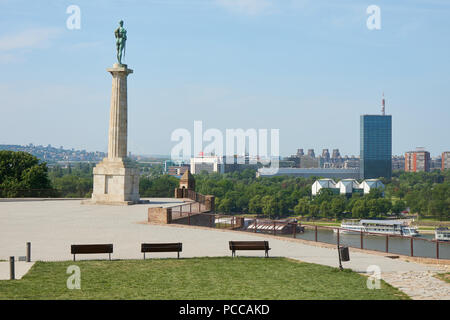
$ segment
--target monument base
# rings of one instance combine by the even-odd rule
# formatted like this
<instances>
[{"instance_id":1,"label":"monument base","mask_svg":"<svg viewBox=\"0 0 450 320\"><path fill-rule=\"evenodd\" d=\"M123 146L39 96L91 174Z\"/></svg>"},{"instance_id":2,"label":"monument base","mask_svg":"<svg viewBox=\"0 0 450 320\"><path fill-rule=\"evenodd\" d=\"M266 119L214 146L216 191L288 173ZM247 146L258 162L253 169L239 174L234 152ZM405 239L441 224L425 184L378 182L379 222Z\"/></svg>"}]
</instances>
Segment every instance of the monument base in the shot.
<instances>
[{"instance_id":1,"label":"monument base","mask_svg":"<svg viewBox=\"0 0 450 320\"><path fill-rule=\"evenodd\" d=\"M89 203L94 204L123 205L137 204L140 203L139 186L139 169L137 168L125 158L125 159L120 158L112 159L106 158L93 169L94 183L92 198Z\"/></svg>"},{"instance_id":2,"label":"monument base","mask_svg":"<svg viewBox=\"0 0 450 320\"><path fill-rule=\"evenodd\" d=\"M149 204L151 203L150 200L140 200L137 202L128 201L120 202L99 201L95 201L91 199L87 200L82 200L81 203L83 205L103 205L122 206L132 205L143 204Z\"/></svg>"}]
</instances>

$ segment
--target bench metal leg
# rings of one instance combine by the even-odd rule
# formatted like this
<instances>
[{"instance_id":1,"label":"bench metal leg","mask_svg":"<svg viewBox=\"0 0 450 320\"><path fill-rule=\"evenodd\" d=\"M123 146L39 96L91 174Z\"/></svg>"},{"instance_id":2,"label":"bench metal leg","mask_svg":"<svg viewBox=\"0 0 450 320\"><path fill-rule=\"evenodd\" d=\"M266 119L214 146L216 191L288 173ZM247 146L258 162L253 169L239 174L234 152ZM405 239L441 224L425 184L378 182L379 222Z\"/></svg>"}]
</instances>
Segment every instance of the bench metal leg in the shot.
<instances>
[{"instance_id":1,"label":"bench metal leg","mask_svg":"<svg viewBox=\"0 0 450 320\"><path fill-rule=\"evenodd\" d=\"M109 253L109 259L111 262L111 253Z\"/></svg>"},{"instance_id":2,"label":"bench metal leg","mask_svg":"<svg viewBox=\"0 0 450 320\"><path fill-rule=\"evenodd\" d=\"M180 252L178 250L177 255L178 260L180 257Z\"/></svg>"},{"instance_id":3,"label":"bench metal leg","mask_svg":"<svg viewBox=\"0 0 450 320\"><path fill-rule=\"evenodd\" d=\"M265 257L268 258L269 257L268 250L266 250L265 253Z\"/></svg>"},{"instance_id":4,"label":"bench metal leg","mask_svg":"<svg viewBox=\"0 0 450 320\"><path fill-rule=\"evenodd\" d=\"M145 252L143 254L143 259L145 260L146 259Z\"/></svg>"},{"instance_id":5,"label":"bench metal leg","mask_svg":"<svg viewBox=\"0 0 450 320\"><path fill-rule=\"evenodd\" d=\"M73 256L73 261L77 261L75 259L75 253Z\"/></svg>"},{"instance_id":6,"label":"bench metal leg","mask_svg":"<svg viewBox=\"0 0 450 320\"><path fill-rule=\"evenodd\" d=\"M15 260L14 256L11 256L9 262L10 260L10 280L15 280Z\"/></svg>"}]
</instances>

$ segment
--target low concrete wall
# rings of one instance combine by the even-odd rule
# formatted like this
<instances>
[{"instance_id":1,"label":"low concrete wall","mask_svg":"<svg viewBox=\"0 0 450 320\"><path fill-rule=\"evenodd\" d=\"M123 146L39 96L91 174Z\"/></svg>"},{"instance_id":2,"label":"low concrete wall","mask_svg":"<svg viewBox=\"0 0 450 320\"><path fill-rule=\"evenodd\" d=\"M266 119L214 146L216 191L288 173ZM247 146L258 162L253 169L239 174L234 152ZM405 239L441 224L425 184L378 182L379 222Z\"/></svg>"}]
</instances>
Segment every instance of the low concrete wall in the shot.
<instances>
[{"instance_id":1,"label":"low concrete wall","mask_svg":"<svg viewBox=\"0 0 450 320\"><path fill-rule=\"evenodd\" d=\"M172 209L170 208L148 208L148 222L154 223L169 224L172 222Z\"/></svg>"}]
</instances>

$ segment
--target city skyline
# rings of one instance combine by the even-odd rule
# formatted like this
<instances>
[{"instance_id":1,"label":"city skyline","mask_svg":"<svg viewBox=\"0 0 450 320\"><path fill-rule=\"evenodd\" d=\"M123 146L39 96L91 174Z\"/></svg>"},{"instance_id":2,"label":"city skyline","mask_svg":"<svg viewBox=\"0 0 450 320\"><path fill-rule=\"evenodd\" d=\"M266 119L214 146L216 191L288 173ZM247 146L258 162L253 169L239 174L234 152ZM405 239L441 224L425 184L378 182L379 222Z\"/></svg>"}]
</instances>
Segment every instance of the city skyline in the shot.
<instances>
[{"instance_id":1,"label":"city skyline","mask_svg":"<svg viewBox=\"0 0 450 320\"><path fill-rule=\"evenodd\" d=\"M48 6L20 1L1 1L0 63L7 77L0 81L0 144L64 145L72 148L103 152L107 150L107 122L104 116L108 111L110 78L104 70L114 62L114 36L111 32L120 19L124 20L131 40L124 60L136 71L129 81L130 116L129 149L133 154L169 154L174 143L170 141L170 134L177 128L193 129L194 120L204 120L205 128L217 128L223 131L227 128L280 128L280 154L286 157L300 146L307 149L339 148L342 154L359 155L359 117L363 114L381 114L381 96L384 91L386 98L386 112L394 117L392 142L393 154L402 155L418 146L423 146L434 156L450 149L446 137L450 136L447 120L450 115L448 104L450 94L445 88L450 72L450 64L447 58L450 47L445 37L450 25L446 18L450 8L444 1L416 1L405 4L392 4L387 1L379 1L382 18L381 30L367 30L367 3L360 1L344 1L337 5L327 1L288 1L281 4L269 0L245 6L239 1L206 1L154 1L145 4L132 2L125 6L123 2L78 2L81 12L81 30L67 30L66 25L68 3L49 1Z\"/></svg>"},{"instance_id":2,"label":"city skyline","mask_svg":"<svg viewBox=\"0 0 450 320\"><path fill-rule=\"evenodd\" d=\"M61 146L52 146L51 144L43 145L35 145L31 143L26 145L4 144L0 144L0 150L21 151L27 152L36 156L41 160L50 162L55 161L83 161L98 162L108 155L105 151L78 149ZM129 155L137 159L142 158L151 158L170 159L170 155L166 154L135 154L130 152ZM403 170L404 166L405 154L409 151L397 155L392 153L392 161L404 160L400 169ZM361 155L356 155L340 154L340 159L344 160L349 159L359 159ZM433 161L442 159L442 154L450 153L450 151L444 151L439 154L431 155L430 156ZM285 155L280 155L281 159L286 160L290 160L294 155L287 156ZM316 159L323 157L321 154L317 154ZM328 148L324 148L316 151L322 151ZM330 160L334 159L332 156ZM339 148L333 150L339 150Z\"/></svg>"}]
</instances>

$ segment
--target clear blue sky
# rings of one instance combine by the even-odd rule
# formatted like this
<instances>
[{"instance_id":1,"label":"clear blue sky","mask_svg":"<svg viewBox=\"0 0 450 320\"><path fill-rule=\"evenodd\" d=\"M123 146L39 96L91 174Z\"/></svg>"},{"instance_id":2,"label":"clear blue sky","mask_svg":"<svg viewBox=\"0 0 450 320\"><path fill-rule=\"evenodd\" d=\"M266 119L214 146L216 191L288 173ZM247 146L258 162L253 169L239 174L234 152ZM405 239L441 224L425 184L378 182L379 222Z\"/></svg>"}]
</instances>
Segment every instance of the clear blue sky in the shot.
<instances>
[{"instance_id":1,"label":"clear blue sky","mask_svg":"<svg viewBox=\"0 0 450 320\"><path fill-rule=\"evenodd\" d=\"M174 143L170 141L170 133L177 128L193 129L193 120L202 120L205 128L279 128L281 155L294 154L297 148L315 148L317 154L324 148L339 148L342 154L359 155L359 114L378 114L380 110L382 91L386 94L387 113L393 115L393 154L400 154L419 146L425 147L434 156L450 149L450 2L446 0L373 0L369 1L303 0L240 0L60 1L0 0L0 144L49 144L71 148L106 151L111 83L111 77L105 70L115 62L115 41L113 33L120 19L124 19L128 37L125 62L136 72L129 77L129 151L138 154L169 154ZM381 8L381 30L367 30L367 7L373 3ZM81 10L81 30L68 30L66 7L77 4Z\"/></svg>"}]
</instances>

